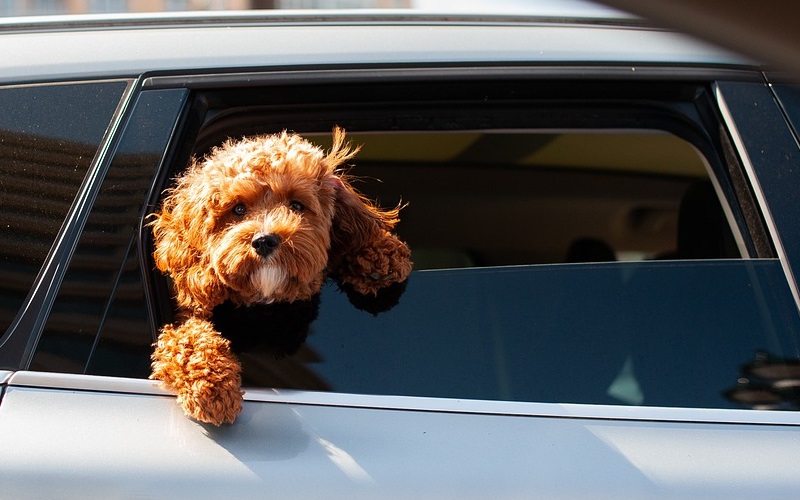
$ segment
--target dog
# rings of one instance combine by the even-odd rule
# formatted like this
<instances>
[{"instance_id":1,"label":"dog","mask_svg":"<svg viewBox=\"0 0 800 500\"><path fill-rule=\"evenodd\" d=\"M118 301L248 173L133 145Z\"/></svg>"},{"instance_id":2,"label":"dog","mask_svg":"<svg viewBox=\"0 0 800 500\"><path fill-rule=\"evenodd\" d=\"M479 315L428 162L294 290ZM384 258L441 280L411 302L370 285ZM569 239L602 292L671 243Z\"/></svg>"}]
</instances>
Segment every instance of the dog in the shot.
<instances>
[{"instance_id":1,"label":"dog","mask_svg":"<svg viewBox=\"0 0 800 500\"><path fill-rule=\"evenodd\" d=\"M154 347L151 378L162 381L177 397L178 402L189 417L215 425L233 422L242 409L241 367L230 341L214 323L214 310L253 310L280 304L311 303L314 316L320 290L327 277L334 278L347 293L362 297L376 297L381 292L405 283L412 268L409 247L393 233L401 207L384 210L355 190L342 168L360 149L345 141L345 130L334 127L332 148L326 153L297 134L286 132L228 141L199 161L194 160L166 193L159 211L153 215L154 259L157 269L171 277L177 311L175 323L163 325ZM231 319L217 321L229 331L247 323ZM257 323L265 330L270 330L270 320Z\"/></svg>"}]
</instances>

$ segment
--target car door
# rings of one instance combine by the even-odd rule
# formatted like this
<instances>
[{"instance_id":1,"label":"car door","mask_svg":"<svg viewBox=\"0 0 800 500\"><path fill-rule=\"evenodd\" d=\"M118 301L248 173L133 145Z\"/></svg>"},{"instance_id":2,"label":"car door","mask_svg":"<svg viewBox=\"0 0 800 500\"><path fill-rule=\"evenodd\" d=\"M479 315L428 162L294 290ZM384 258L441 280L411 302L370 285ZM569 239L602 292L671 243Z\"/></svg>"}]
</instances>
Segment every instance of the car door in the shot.
<instances>
[{"instance_id":1,"label":"car door","mask_svg":"<svg viewBox=\"0 0 800 500\"><path fill-rule=\"evenodd\" d=\"M800 439L796 413L758 409L797 409L791 383L800 329L791 270L794 248L784 237L779 206L763 203L780 194L781 182L749 163L764 144L747 132L762 131L790 158L797 153L784 120L773 117L754 128L744 99L736 100L729 91L769 92L762 83L716 85L701 78L627 80L619 68L616 79L546 79L533 67L531 77L464 82L457 71L429 73L423 68L408 81L409 69L395 82L378 73L359 79L344 69L281 85L271 73L151 78L134 86L86 184L86 207L71 219L72 248L64 249L50 279L57 285L40 297L41 311L24 310L11 333L17 364L6 363L0 407L0 486L9 497L205 497L232 496L417 497L556 496L579 497L793 497L800 475L792 457ZM172 315L170 283L153 268L147 220L170 181L192 155L201 155L226 137L292 128L325 146L335 122L365 145L352 173L382 178L384 184L364 182L363 190L389 204L408 200L399 232L412 246L416 266L397 307L377 315L356 309L332 282L324 287L320 314L305 345L296 355L273 359L246 352L245 408L235 424L216 427L186 419L170 394L146 378L153 336ZM683 194L696 184L710 192L717 225L700 227L700 234L714 234L714 254L697 256L678 244L680 219L697 220L698 214L680 217ZM595 236L592 227L615 244L613 258L598 255L556 262L573 236ZM624 222L625 238L612 237ZM597 214L622 214L604 221ZM620 147L634 156L620 159Z\"/></svg>"}]
</instances>

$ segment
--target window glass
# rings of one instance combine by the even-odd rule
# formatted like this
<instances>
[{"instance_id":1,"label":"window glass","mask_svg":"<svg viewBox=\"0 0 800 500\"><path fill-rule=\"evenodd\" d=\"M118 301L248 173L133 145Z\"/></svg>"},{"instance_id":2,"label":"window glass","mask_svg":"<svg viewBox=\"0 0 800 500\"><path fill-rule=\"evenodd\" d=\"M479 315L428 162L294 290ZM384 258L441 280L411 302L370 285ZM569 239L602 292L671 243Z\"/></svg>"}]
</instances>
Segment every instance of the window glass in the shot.
<instances>
[{"instance_id":1,"label":"window glass","mask_svg":"<svg viewBox=\"0 0 800 500\"><path fill-rule=\"evenodd\" d=\"M797 137L800 137L800 89L797 85L779 84L772 87L780 101L794 130Z\"/></svg>"},{"instance_id":2,"label":"window glass","mask_svg":"<svg viewBox=\"0 0 800 500\"><path fill-rule=\"evenodd\" d=\"M31 369L39 370L147 377L149 353L153 337L146 305L142 271L139 265L139 234L145 202L172 132L185 96L185 91L146 91L140 95L105 178L52 309L33 359Z\"/></svg>"},{"instance_id":3,"label":"window glass","mask_svg":"<svg viewBox=\"0 0 800 500\"><path fill-rule=\"evenodd\" d=\"M0 333L7 329L25 298L60 228L114 113L126 83L110 82L46 85L0 88L0 160L3 166L0 170L0 324Z\"/></svg>"},{"instance_id":4,"label":"window glass","mask_svg":"<svg viewBox=\"0 0 800 500\"><path fill-rule=\"evenodd\" d=\"M744 407L795 409L797 400L783 388L798 363L800 320L779 260L758 259L743 212L757 217L758 208L736 199L729 177L739 166L726 162L720 124L707 89L691 84L661 84L553 82L464 82L452 85L367 86L229 91L209 91L198 108L192 153L199 157L229 138L294 130L326 150L334 124L347 129L349 140L362 148L348 168L358 190L386 207L404 204L397 232L410 245L415 268L397 305L375 315L351 304L335 283L327 283L307 340L295 354L276 357L269 343L250 339L238 345L245 385L361 393L543 402L733 408Z\"/></svg>"},{"instance_id":5,"label":"window glass","mask_svg":"<svg viewBox=\"0 0 800 500\"><path fill-rule=\"evenodd\" d=\"M800 347L800 321L778 260L720 260L548 265L413 272L398 306L378 316L356 310L332 283L323 292L319 315L300 354L284 359L245 357L253 385L276 385L275 373L303 373L297 385L353 393L409 395L566 403L582 403L731 408L750 406L797 409L798 400L791 386L781 389L796 373L796 353ZM762 380L757 377L758 367L772 369L772 375Z\"/></svg>"}]
</instances>

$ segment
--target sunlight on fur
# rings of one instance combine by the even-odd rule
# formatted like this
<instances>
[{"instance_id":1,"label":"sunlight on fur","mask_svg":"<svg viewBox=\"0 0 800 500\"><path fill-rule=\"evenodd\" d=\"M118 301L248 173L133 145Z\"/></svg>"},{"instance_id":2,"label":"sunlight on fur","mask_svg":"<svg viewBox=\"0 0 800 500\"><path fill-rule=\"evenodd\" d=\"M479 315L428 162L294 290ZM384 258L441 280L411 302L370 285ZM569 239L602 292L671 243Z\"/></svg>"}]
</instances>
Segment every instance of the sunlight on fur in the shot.
<instances>
[{"instance_id":1,"label":"sunlight on fur","mask_svg":"<svg viewBox=\"0 0 800 500\"><path fill-rule=\"evenodd\" d=\"M257 269L253 276L254 287L261 290L262 294L265 298L264 302L269 303L274 302L273 295L275 291L283 282L285 278L285 274L281 268L270 266L264 266L258 269Z\"/></svg>"},{"instance_id":2,"label":"sunlight on fur","mask_svg":"<svg viewBox=\"0 0 800 500\"><path fill-rule=\"evenodd\" d=\"M163 326L152 357L152 378L161 380L175 393L187 416L217 425L233 421L242 408L241 367L226 338L214 328L212 314L215 307L227 302L246 313L248 306L314 300L328 276L353 293L369 297L406 280L412 268L409 247L393 233L401 208L382 209L356 191L342 170L359 150L346 142L344 129L333 129L333 145L328 153L299 136L287 132L228 141L204 158L191 163L166 192L159 212L153 214L154 260L159 270L171 277L177 309L177 323Z\"/></svg>"}]
</instances>

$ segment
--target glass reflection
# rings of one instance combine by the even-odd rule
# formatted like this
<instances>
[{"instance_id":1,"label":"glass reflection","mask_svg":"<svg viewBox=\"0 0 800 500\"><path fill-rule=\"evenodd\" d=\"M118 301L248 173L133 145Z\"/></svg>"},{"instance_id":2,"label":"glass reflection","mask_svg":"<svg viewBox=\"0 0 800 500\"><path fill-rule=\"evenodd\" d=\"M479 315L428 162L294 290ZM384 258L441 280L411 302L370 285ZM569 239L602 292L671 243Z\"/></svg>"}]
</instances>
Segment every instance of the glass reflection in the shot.
<instances>
[{"instance_id":1,"label":"glass reflection","mask_svg":"<svg viewBox=\"0 0 800 500\"><path fill-rule=\"evenodd\" d=\"M4 167L0 171L0 314L0 333L7 329L26 296L47 254L83 180L127 83L115 82L26 86L0 89L0 163Z\"/></svg>"},{"instance_id":2,"label":"glass reflection","mask_svg":"<svg viewBox=\"0 0 800 500\"><path fill-rule=\"evenodd\" d=\"M398 306L378 316L357 310L333 283L324 288L318 319L313 323L305 346L297 355L280 359L258 358L260 372L271 376L260 381L259 371L250 372L248 382L252 385L318 389L326 386L340 392L542 402L651 405L656 406L739 408L724 392L739 376L740 360L750 358L755 350L765 345L790 359L800 345L800 321L778 260L721 260L527 266L414 272ZM303 377L293 378L291 374L303 372Z\"/></svg>"}]
</instances>

